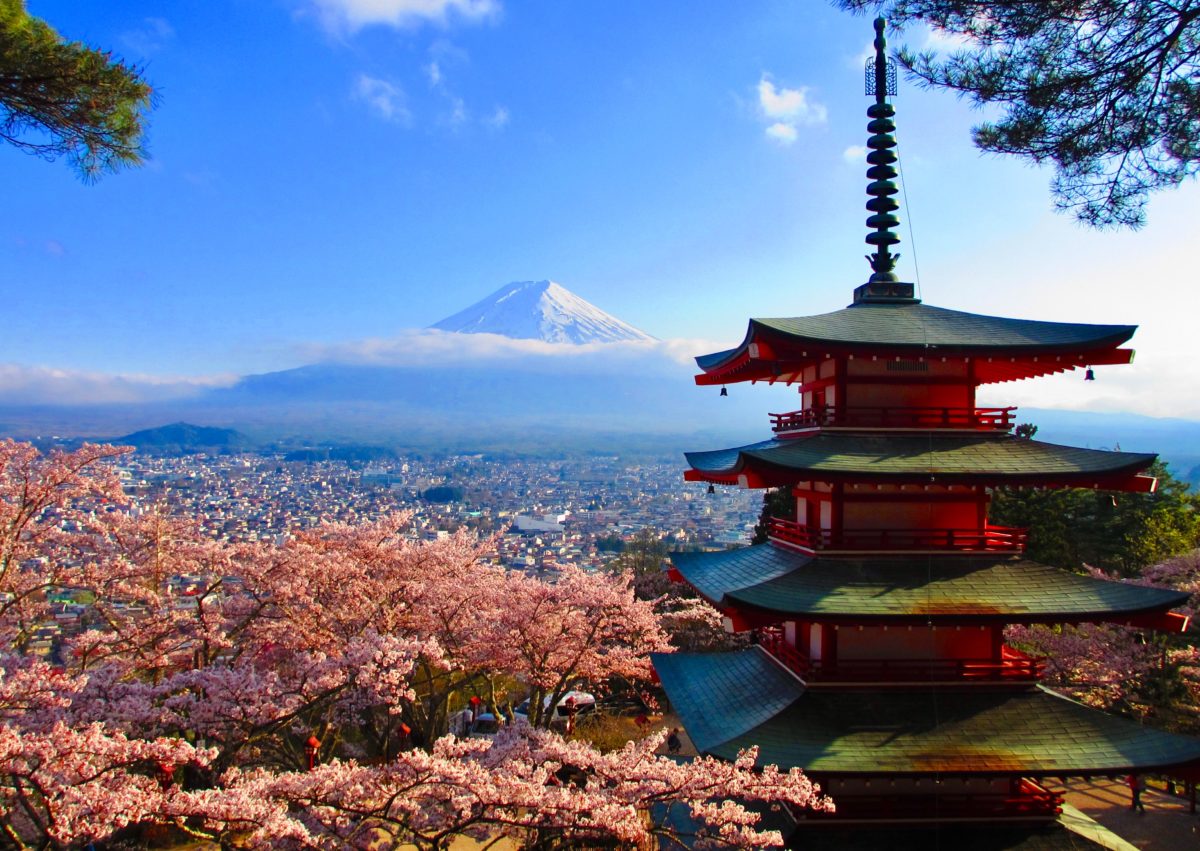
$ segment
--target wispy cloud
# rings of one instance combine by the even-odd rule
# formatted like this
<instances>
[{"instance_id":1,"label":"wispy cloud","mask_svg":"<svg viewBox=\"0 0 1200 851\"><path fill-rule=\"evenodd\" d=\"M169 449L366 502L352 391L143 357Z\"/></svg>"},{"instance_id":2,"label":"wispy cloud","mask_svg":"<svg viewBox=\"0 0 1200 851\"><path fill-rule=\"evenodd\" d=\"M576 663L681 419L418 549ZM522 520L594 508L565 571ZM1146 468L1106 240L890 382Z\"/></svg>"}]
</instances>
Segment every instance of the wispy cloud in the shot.
<instances>
[{"instance_id":1,"label":"wispy cloud","mask_svg":"<svg viewBox=\"0 0 1200 851\"><path fill-rule=\"evenodd\" d=\"M191 377L157 376L138 374L109 374L97 372L58 369L46 366L11 364L0 364L0 404L23 405L81 405L162 401L194 397L209 389L232 385L238 378L233 375Z\"/></svg>"},{"instance_id":2,"label":"wispy cloud","mask_svg":"<svg viewBox=\"0 0 1200 851\"><path fill-rule=\"evenodd\" d=\"M496 106L491 115L484 119L484 123L489 127L495 130L500 130L507 126L510 121L510 114L507 108L500 106Z\"/></svg>"},{"instance_id":3,"label":"wispy cloud","mask_svg":"<svg viewBox=\"0 0 1200 851\"><path fill-rule=\"evenodd\" d=\"M857 145L853 145L848 147L844 150L842 155L844 160L849 163L853 164L864 163L868 150L865 146Z\"/></svg>"},{"instance_id":4,"label":"wispy cloud","mask_svg":"<svg viewBox=\"0 0 1200 851\"><path fill-rule=\"evenodd\" d=\"M442 83L443 77L441 67L437 60L433 60L427 65L423 69L430 83L430 86L436 88Z\"/></svg>"},{"instance_id":5,"label":"wispy cloud","mask_svg":"<svg viewBox=\"0 0 1200 851\"><path fill-rule=\"evenodd\" d=\"M456 22L474 23L492 18L500 12L501 6L499 0L309 0L323 26L335 33L354 32L365 27L379 25L401 28L415 27L427 23L443 26Z\"/></svg>"},{"instance_id":6,"label":"wispy cloud","mask_svg":"<svg viewBox=\"0 0 1200 851\"><path fill-rule=\"evenodd\" d=\"M777 86L769 74L763 73L757 86L758 102L761 117L768 123L764 131L768 137L782 144L789 145L797 140L800 126L813 126L826 124L829 113L824 105L811 98L809 88L804 86L793 88Z\"/></svg>"},{"instance_id":7,"label":"wispy cloud","mask_svg":"<svg viewBox=\"0 0 1200 851\"><path fill-rule=\"evenodd\" d=\"M403 124L410 124L412 116L407 107L405 93L398 85L383 79L372 77L366 74L360 74L354 86L353 94L356 99L364 103L377 115L385 120Z\"/></svg>"},{"instance_id":8,"label":"wispy cloud","mask_svg":"<svg viewBox=\"0 0 1200 851\"><path fill-rule=\"evenodd\" d=\"M464 100L456 96L449 96L449 111L445 114L444 119L449 126L456 129L461 127L468 122L469 116Z\"/></svg>"},{"instance_id":9,"label":"wispy cloud","mask_svg":"<svg viewBox=\"0 0 1200 851\"><path fill-rule=\"evenodd\" d=\"M120 41L128 48L135 53L144 56L152 55L161 51L175 37L175 31L171 24L165 19L160 17L147 17L136 27L121 34Z\"/></svg>"},{"instance_id":10,"label":"wispy cloud","mask_svg":"<svg viewBox=\"0 0 1200 851\"><path fill-rule=\"evenodd\" d=\"M784 122L776 122L766 128L765 132L767 136L785 145L789 145L795 142L798 137L798 132L795 126Z\"/></svg>"},{"instance_id":11,"label":"wispy cloud","mask_svg":"<svg viewBox=\"0 0 1200 851\"><path fill-rule=\"evenodd\" d=\"M922 49L942 53L948 53L964 49L975 45L975 41L969 36L930 26Z\"/></svg>"}]
</instances>

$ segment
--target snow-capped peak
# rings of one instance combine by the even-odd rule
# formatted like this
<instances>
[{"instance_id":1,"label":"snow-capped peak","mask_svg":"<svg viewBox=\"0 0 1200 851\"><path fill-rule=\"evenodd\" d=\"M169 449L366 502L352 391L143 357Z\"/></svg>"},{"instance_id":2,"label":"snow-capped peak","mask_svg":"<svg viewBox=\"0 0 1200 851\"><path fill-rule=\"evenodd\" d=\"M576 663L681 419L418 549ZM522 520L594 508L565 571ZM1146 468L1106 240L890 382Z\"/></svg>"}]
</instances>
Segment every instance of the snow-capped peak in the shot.
<instances>
[{"instance_id":1,"label":"snow-capped peak","mask_svg":"<svg viewBox=\"0 0 1200 851\"><path fill-rule=\"evenodd\" d=\"M637 340L654 340L651 336L605 312L553 281L513 282L504 286L486 298L430 327L439 330L463 333L491 333L517 339L536 339L550 342L575 344Z\"/></svg>"}]
</instances>

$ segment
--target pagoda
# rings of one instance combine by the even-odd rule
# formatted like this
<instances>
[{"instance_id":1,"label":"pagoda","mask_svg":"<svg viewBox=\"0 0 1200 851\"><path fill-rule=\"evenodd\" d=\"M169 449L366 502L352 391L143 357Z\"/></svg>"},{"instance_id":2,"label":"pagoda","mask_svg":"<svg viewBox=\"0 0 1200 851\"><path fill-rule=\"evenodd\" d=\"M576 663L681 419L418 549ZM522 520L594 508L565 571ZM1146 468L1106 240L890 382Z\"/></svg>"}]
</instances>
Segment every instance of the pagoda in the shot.
<instances>
[{"instance_id":1,"label":"pagoda","mask_svg":"<svg viewBox=\"0 0 1200 851\"><path fill-rule=\"evenodd\" d=\"M1061 323L985 316L928 306L894 273L897 217L893 66L885 58L884 20L875 21L875 58L868 61L868 237L872 273L847 308L812 317L753 319L740 346L698 358L700 386L764 381L798 386L801 404L797 411L771 415L772 438L726 450L687 453L686 480L752 488L788 488L795 501L794 515L772 520L768 543L721 552L672 554L670 571L721 610L729 631L750 632L754 643L744 651L714 654L659 654L653 657L659 679L698 752L733 760L741 749L758 746L760 763L801 768L832 796L838 812L803 816L806 828L915 824L1040 825L1056 819L1062 799L1048 784L1060 778L1158 773L1194 780L1200 764L1200 741L1151 729L1067 699L1039 684L1043 663L1004 643L1007 624L1116 623L1152 630L1183 631L1188 619L1171 611L1187 599L1184 593L1099 579L1039 564L1025 557L1026 532L988 522L989 495L994 488L1091 488L1140 493L1153 491L1156 481L1145 473L1157 456L1054 445L1013 433L1015 408L978 408L975 394L981 385L1083 369L1131 362L1134 326Z\"/></svg>"}]
</instances>

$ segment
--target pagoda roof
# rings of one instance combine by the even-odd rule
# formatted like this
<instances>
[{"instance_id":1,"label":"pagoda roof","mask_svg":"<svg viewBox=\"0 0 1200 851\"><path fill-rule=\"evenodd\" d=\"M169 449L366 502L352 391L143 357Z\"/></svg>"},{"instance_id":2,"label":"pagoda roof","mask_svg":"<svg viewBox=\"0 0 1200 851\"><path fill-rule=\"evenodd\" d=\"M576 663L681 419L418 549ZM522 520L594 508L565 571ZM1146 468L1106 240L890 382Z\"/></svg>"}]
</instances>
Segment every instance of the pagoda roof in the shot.
<instances>
[{"instance_id":1,"label":"pagoda roof","mask_svg":"<svg viewBox=\"0 0 1200 851\"><path fill-rule=\"evenodd\" d=\"M818 433L800 438L778 438L731 449L684 453L691 468L687 478L728 484L738 482L754 487L777 486L802 480L875 482L1032 484L1097 485L1120 489L1121 481L1152 465L1157 455L1070 447L1019 438L1008 434L930 435L861 433L843 431Z\"/></svg>"},{"instance_id":2,"label":"pagoda roof","mask_svg":"<svg viewBox=\"0 0 1200 851\"><path fill-rule=\"evenodd\" d=\"M1000 317L958 311L917 303L860 302L837 311L812 316L751 319L745 341L733 349L697 357L697 364L706 369L718 365L757 339L787 343L866 348L908 348L916 352L936 347L940 354L1018 351L1022 353L1075 351L1116 347L1131 338L1138 326L1068 323Z\"/></svg>"},{"instance_id":3,"label":"pagoda roof","mask_svg":"<svg viewBox=\"0 0 1200 851\"><path fill-rule=\"evenodd\" d=\"M707 375L697 377L700 383L762 379L833 354L890 354L927 357L966 356L1022 357L1080 355L1080 362L1055 363L1050 359L1035 369L1024 368L1017 373L995 368L979 376L980 382L997 381L1059 371L1088 363L1114 362L1104 356L1131 338L1137 326L1052 322L991 316L933 307L914 300L906 302L863 301L834 312L812 316L751 319L743 342L737 347L695 358L698 365ZM772 363L774 369L755 368L748 362ZM1128 362L1127 356L1114 361Z\"/></svg>"},{"instance_id":4,"label":"pagoda roof","mask_svg":"<svg viewBox=\"0 0 1200 851\"><path fill-rule=\"evenodd\" d=\"M810 773L878 777L940 774L1030 776L1110 774L1161 770L1200 762L1200 740L1162 732L1078 703L1036 685L1025 689L956 688L810 690L758 646L740 652L716 654L652 654L652 661L671 702L698 751L732 761L742 749L758 746L758 763L801 768Z\"/></svg>"},{"instance_id":5,"label":"pagoda roof","mask_svg":"<svg viewBox=\"0 0 1200 851\"><path fill-rule=\"evenodd\" d=\"M766 544L712 553L673 553L670 558L675 569L705 597L722 607L745 606L786 616L827 621L879 622L913 620L958 623L977 621L1029 622L1112 621L1148 613L1163 612L1186 602L1187 593L1095 578L1036 563L1019 556L989 555L890 556L822 558Z\"/></svg>"}]
</instances>

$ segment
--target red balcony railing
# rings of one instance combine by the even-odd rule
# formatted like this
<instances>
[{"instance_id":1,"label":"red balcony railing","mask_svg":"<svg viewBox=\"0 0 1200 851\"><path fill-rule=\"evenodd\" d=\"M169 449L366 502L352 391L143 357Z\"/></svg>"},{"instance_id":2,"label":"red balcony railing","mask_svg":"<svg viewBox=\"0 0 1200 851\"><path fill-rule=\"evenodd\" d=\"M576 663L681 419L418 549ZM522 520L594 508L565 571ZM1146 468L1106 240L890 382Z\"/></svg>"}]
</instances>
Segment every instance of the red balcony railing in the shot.
<instances>
[{"instance_id":1,"label":"red balcony railing","mask_svg":"<svg viewBox=\"0 0 1200 851\"><path fill-rule=\"evenodd\" d=\"M1050 790L1030 778L1016 778L1011 784L1008 794L992 792L951 792L939 790L917 794L898 793L894 790L883 794L834 793L837 804L836 812L828 815L819 812L805 814L808 820L864 820L884 822L927 821L934 817L939 821L994 819L1052 820L1061 812L1064 796L1061 792ZM952 764L945 767L952 771Z\"/></svg>"},{"instance_id":2,"label":"red balcony railing","mask_svg":"<svg viewBox=\"0 0 1200 851\"><path fill-rule=\"evenodd\" d=\"M797 523L779 518L771 518L769 537L777 541L815 551L908 551L941 550L963 552L1020 552L1025 549L1028 533L1024 528L987 525L984 529L893 529L847 530L836 533L831 530L812 529Z\"/></svg>"},{"instance_id":3,"label":"red balcony railing","mask_svg":"<svg viewBox=\"0 0 1200 851\"><path fill-rule=\"evenodd\" d=\"M999 683L1032 682L1041 678L1045 667L1044 659L1031 657L1011 647L1003 646L1001 660L969 658L919 659L861 659L830 662L812 660L784 639L782 630L769 628L758 631L757 642L782 664L808 683L841 683L958 682L962 681Z\"/></svg>"},{"instance_id":4,"label":"red balcony railing","mask_svg":"<svg viewBox=\"0 0 1200 851\"><path fill-rule=\"evenodd\" d=\"M941 407L831 407L770 414L773 432L780 433L822 427L965 429L1007 431L1013 426L1016 407L993 408Z\"/></svg>"}]
</instances>

